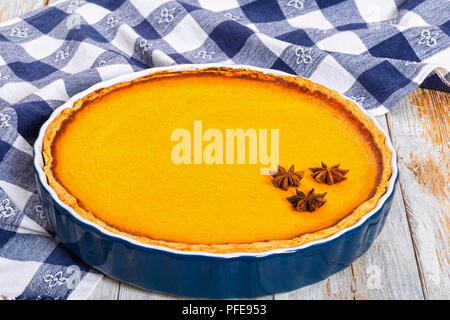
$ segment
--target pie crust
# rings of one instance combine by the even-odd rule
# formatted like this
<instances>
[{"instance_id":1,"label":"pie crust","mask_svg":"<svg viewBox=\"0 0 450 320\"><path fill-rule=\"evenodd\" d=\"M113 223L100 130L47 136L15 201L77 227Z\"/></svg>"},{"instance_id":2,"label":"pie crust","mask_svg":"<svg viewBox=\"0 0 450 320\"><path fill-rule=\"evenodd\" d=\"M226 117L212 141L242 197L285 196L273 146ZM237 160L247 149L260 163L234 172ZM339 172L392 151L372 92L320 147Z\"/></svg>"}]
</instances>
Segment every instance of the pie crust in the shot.
<instances>
[{"instance_id":1,"label":"pie crust","mask_svg":"<svg viewBox=\"0 0 450 320\"><path fill-rule=\"evenodd\" d=\"M375 208L379 200L386 192L391 174L391 151L385 143L385 136L382 132L364 112L354 102L323 86L299 77L273 75L251 70L220 67L210 67L199 70L173 71L161 71L131 81L119 83L109 87L97 90L74 102L73 107L62 110L48 126L43 141L44 170L50 186L56 193L61 201L69 206L82 217L112 232L138 241L142 243L167 247L172 249L188 251L200 251L214 253L249 252L261 252L276 249L297 247L309 242L326 238L356 223L366 214ZM55 162L52 149L53 143L67 120L82 107L114 90L127 87L134 83L152 79L179 76L185 74L189 75L196 74L210 74L228 77L247 77L253 79L279 82L324 100L336 107L359 124L360 128L371 142L372 147L379 152L379 182L373 191L372 196L334 225L315 232L302 234L290 239L261 241L249 243L217 244L191 244L152 239L148 237L127 233L107 224L82 207L77 199L67 191L57 178L52 169Z\"/></svg>"}]
</instances>

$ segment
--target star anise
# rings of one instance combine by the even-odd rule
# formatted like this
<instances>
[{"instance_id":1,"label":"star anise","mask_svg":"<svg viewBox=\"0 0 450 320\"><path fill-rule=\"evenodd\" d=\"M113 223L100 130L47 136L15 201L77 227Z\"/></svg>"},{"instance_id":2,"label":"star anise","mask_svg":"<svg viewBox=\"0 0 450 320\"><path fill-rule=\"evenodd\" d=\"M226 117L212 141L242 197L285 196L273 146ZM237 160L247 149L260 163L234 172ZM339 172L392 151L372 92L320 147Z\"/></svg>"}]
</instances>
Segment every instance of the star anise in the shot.
<instances>
[{"instance_id":1,"label":"star anise","mask_svg":"<svg viewBox=\"0 0 450 320\"><path fill-rule=\"evenodd\" d=\"M312 212L323 206L326 202L325 198L326 192L322 194L315 194L314 189L310 190L307 195L297 189L296 190L297 195L286 198L295 208L298 211L305 211Z\"/></svg>"},{"instance_id":2,"label":"star anise","mask_svg":"<svg viewBox=\"0 0 450 320\"><path fill-rule=\"evenodd\" d=\"M322 183L326 183L330 185L341 182L347 178L345 176L349 170L339 169L340 164L335 165L331 167L328 167L325 163L321 162L322 167L310 168L312 172L312 177L318 182Z\"/></svg>"},{"instance_id":3,"label":"star anise","mask_svg":"<svg viewBox=\"0 0 450 320\"><path fill-rule=\"evenodd\" d=\"M273 179L272 180L273 185L284 190L287 190L290 186L298 187L300 183L300 181L303 177L304 173L304 171L295 171L294 165L292 165L287 171L281 166L279 166L278 171L278 172L272 175Z\"/></svg>"}]
</instances>

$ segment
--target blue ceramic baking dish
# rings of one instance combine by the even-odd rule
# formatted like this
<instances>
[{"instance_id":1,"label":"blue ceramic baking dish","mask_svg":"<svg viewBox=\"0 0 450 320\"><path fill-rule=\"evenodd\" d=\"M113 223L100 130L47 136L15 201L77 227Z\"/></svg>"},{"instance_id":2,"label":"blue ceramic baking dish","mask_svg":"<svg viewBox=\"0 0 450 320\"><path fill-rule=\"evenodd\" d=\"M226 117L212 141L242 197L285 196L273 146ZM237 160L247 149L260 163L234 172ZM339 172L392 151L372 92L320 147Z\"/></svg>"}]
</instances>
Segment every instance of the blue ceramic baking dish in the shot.
<instances>
[{"instance_id":1,"label":"blue ceramic baking dish","mask_svg":"<svg viewBox=\"0 0 450 320\"><path fill-rule=\"evenodd\" d=\"M320 281L345 268L366 252L382 229L391 206L398 173L396 153L386 132L386 143L392 153L392 173L387 191L379 201L375 209L368 213L355 224L327 238L311 242L298 247L274 250L256 253L236 253L220 254L201 252L192 252L175 250L160 246L144 244L132 239L110 232L78 215L75 211L60 200L54 190L48 185L46 177L43 171L42 140L49 122L64 109L72 106L74 101L97 89L110 86L116 83L132 80L150 73L165 70L182 70L206 67L202 65L183 65L164 68L155 68L121 76L101 83L71 98L67 103L55 110L51 117L42 127L38 138L34 146L34 170L36 175L37 187L45 211L55 233L63 244L88 264L111 277L145 289L182 296L212 298L246 298L262 296L294 290ZM281 72L247 66L233 66L281 75L287 75ZM208 67L221 65L205 65ZM369 115L375 123L375 119Z\"/></svg>"}]
</instances>

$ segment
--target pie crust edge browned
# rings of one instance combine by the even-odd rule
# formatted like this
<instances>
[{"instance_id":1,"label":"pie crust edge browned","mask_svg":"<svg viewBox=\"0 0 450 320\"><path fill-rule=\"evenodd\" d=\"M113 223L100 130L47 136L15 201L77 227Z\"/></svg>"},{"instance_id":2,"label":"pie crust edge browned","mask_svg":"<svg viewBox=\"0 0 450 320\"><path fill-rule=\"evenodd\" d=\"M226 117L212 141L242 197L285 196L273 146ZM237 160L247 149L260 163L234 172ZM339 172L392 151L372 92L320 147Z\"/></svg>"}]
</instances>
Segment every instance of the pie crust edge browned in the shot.
<instances>
[{"instance_id":1,"label":"pie crust edge browned","mask_svg":"<svg viewBox=\"0 0 450 320\"><path fill-rule=\"evenodd\" d=\"M44 170L50 186L56 193L61 201L70 207L80 216L96 224L109 231L135 240L142 243L160 246L183 251L198 251L214 253L249 252L262 252L276 249L296 247L314 241L326 238L356 223L369 212L376 207L381 197L386 193L392 172L391 165L392 154L385 142L385 135L361 109L357 104L334 91L323 86L300 77L272 75L253 70L218 67L210 67L205 69L181 71L161 71L130 81L118 83L112 86L97 90L74 102L73 107L62 110L48 126L44 136L42 152L44 160ZM303 234L291 239L262 241L258 242L235 244L189 244L152 239L144 236L129 234L107 224L82 207L74 196L70 194L58 180L52 169L52 165L55 161L52 150L52 144L59 131L63 128L63 124L78 110L88 103L103 96L111 91L128 86L135 82L145 81L157 77L166 77L205 72L230 76L243 76L263 80L282 81L289 85L295 85L298 89L326 100L331 104L338 106L341 111L352 115L364 128L367 135L367 139L371 141L374 148L379 151L379 181L370 198L364 202L337 223L331 226L315 232Z\"/></svg>"}]
</instances>

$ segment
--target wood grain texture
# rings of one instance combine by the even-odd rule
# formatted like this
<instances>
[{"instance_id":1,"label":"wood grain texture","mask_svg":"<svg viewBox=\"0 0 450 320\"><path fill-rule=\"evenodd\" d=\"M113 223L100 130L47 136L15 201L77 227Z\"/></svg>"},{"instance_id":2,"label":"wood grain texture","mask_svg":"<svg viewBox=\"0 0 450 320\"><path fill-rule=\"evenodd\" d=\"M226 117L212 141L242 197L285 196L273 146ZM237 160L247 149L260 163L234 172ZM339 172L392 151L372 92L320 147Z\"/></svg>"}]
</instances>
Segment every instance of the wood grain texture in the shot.
<instances>
[{"instance_id":1,"label":"wood grain texture","mask_svg":"<svg viewBox=\"0 0 450 320\"><path fill-rule=\"evenodd\" d=\"M185 299L189 300L189 298L186 298L175 296L159 293L154 292L141 289L125 283L120 283L120 289L119 300L185 300Z\"/></svg>"},{"instance_id":2,"label":"wood grain texture","mask_svg":"<svg viewBox=\"0 0 450 320\"><path fill-rule=\"evenodd\" d=\"M24 14L27 12L40 8L47 5L47 0L2 0L0 3L0 22L6 21Z\"/></svg>"},{"instance_id":3,"label":"wood grain texture","mask_svg":"<svg viewBox=\"0 0 450 320\"><path fill-rule=\"evenodd\" d=\"M103 277L103 278L89 297L88 300L117 300L119 297L119 291L120 283L117 281L110 278L106 276Z\"/></svg>"},{"instance_id":4,"label":"wood grain texture","mask_svg":"<svg viewBox=\"0 0 450 320\"><path fill-rule=\"evenodd\" d=\"M351 267L349 267L318 283L293 291L275 295L273 299L280 300L354 300L354 279Z\"/></svg>"},{"instance_id":5,"label":"wood grain texture","mask_svg":"<svg viewBox=\"0 0 450 320\"><path fill-rule=\"evenodd\" d=\"M119 300L196 300L198 299L186 297L182 297L171 295L144 290L128 284L124 283L120 283ZM254 300L272 300L274 296L270 295L269 296L261 297Z\"/></svg>"},{"instance_id":6,"label":"wood grain texture","mask_svg":"<svg viewBox=\"0 0 450 320\"><path fill-rule=\"evenodd\" d=\"M400 184L418 264L425 299L450 299L449 262L449 215L450 211L449 192L449 164L448 160L449 134L449 97L447 93L418 89L408 99L404 100L388 114L388 122L393 141L399 155L400 179Z\"/></svg>"},{"instance_id":7,"label":"wood grain texture","mask_svg":"<svg viewBox=\"0 0 450 320\"><path fill-rule=\"evenodd\" d=\"M60 2L67 1L65 0L46 0L48 1L47 4L48 5L53 5Z\"/></svg>"},{"instance_id":8,"label":"wood grain texture","mask_svg":"<svg viewBox=\"0 0 450 320\"><path fill-rule=\"evenodd\" d=\"M352 265L352 269L354 278L354 299L360 300L373 299L423 299L422 289L407 220L402 195L398 184L397 186L392 206L384 227L381 233L370 249ZM378 116L377 120L387 134L389 132L387 123L386 116Z\"/></svg>"},{"instance_id":9,"label":"wood grain texture","mask_svg":"<svg viewBox=\"0 0 450 320\"><path fill-rule=\"evenodd\" d=\"M352 265L352 269L354 278L354 298L358 300L377 299L375 300L412 299L416 300L424 298L413 248L406 217L406 214L401 193L399 186L397 186L397 190L394 196L392 207L383 230L368 252L361 257Z\"/></svg>"}]
</instances>

